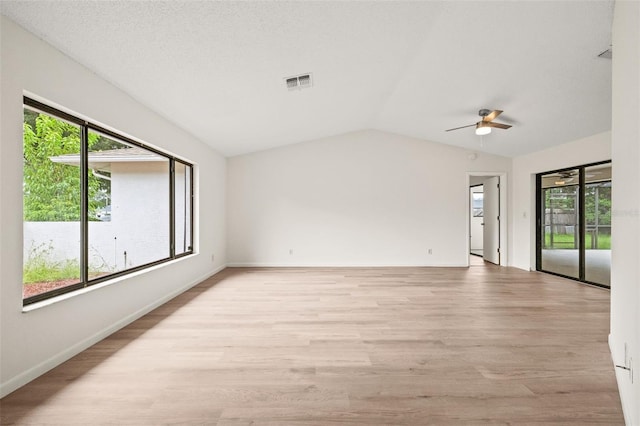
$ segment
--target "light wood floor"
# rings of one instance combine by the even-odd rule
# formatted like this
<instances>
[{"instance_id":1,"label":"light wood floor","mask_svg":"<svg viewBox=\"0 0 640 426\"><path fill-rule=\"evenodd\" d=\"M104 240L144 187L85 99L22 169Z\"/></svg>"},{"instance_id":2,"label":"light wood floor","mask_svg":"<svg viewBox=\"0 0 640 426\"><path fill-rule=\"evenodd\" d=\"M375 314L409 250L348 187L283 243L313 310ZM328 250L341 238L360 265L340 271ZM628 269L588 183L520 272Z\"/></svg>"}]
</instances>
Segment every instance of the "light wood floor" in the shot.
<instances>
[{"instance_id":1,"label":"light wood floor","mask_svg":"<svg viewBox=\"0 0 640 426\"><path fill-rule=\"evenodd\" d=\"M414 424L419 425L512 424L624 424L607 341L609 322L609 292L553 276L490 265L465 268L227 269L0 401L2 424L46 424L67 425L122 424L249 425Z\"/></svg>"}]
</instances>

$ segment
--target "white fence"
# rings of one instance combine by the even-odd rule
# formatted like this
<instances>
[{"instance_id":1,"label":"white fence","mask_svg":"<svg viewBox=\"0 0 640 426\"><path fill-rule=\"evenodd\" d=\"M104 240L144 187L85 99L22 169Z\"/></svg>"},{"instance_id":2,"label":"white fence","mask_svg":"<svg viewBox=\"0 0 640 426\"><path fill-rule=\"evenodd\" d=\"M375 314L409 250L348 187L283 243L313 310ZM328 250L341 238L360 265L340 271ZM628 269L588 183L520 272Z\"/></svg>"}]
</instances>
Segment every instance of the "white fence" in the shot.
<instances>
[{"instance_id":1,"label":"white fence","mask_svg":"<svg viewBox=\"0 0 640 426\"><path fill-rule=\"evenodd\" d=\"M106 272L119 270L147 263L168 257L169 252L168 231L156 228L153 233L144 232L144 228L137 232L125 231L120 227L114 226L113 222L89 222L88 232L89 240L89 262L90 268ZM52 262L56 262L79 259L80 249L80 222L24 222L23 248L24 261L37 256L44 256Z\"/></svg>"}]
</instances>

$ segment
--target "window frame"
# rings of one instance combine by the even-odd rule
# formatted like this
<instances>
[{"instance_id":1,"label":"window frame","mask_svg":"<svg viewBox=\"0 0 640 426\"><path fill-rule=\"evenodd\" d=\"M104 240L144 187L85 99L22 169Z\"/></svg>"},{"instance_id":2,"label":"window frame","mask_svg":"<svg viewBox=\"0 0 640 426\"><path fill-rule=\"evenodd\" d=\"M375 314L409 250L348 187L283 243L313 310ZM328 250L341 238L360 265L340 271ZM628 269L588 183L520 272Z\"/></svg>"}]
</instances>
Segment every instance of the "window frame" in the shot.
<instances>
[{"instance_id":1,"label":"window frame","mask_svg":"<svg viewBox=\"0 0 640 426\"><path fill-rule=\"evenodd\" d=\"M194 219L194 168L192 164L180 159L174 158L171 162L171 171L170 175L171 183L171 191L170 189L172 204L170 211L170 219L173 227L175 227L175 216L176 210L175 203L176 199L175 184L175 163L182 163L185 167L185 178L187 175L187 170L189 170L189 186L187 187L189 191L189 201L188 206L189 213L188 217L190 226L188 232L190 244L184 252L176 254L176 242L175 240L176 232L174 228L171 233L172 238L171 251L172 258L180 258L189 255L193 253L194 239L193 229ZM187 198L187 194L185 194L185 199ZM188 218L185 214L185 220ZM185 207L188 205L185 202Z\"/></svg>"},{"instance_id":2,"label":"window frame","mask_svg":"<svg viewBox=\"0 0 640 426\"><path fill-rule=\"evenodd\" d=\"M194 165L186 160L171 155L94 123L48 105L27 96L23 96L23 108L49 115L55 118L69 122L80 127L80 168L81 180L79 189L81 193L80 208L80 251L79 255L80 267L80 282L46 292L23 299L23 307L28 305L82 289L180 258L194 254ZM88 145L88 136L91 131L100 133L115 140L144 149L165 158L169 161L168 185L169 191L169 256L164 258L91 279L88 278L89 260L89 233L88 204L89 206L88 175L89 170L88 159L89 152ZM190 244L185 252L175 255L175 166L176 162L183 164L190 174L189 191L189 224L188 231Z\"/></svg>"}]
</instances>

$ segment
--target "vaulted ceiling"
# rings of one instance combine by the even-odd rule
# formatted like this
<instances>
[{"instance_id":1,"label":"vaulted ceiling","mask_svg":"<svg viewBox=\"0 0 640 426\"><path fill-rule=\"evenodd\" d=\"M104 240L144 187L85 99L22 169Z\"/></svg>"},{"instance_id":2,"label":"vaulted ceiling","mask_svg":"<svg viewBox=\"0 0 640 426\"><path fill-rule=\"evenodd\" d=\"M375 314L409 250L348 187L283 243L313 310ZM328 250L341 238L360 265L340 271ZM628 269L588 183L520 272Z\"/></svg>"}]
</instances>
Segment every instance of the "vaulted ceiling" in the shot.
<instances>
[{"instance_id":1,"label":"vaulted ceiling","mask_svg":"<svg viewBox=\"0 0 640 426\"><path fill-rule=\"evenodd\" d=\"M267 2L161 1L2 1L2 13L226 156L231 156L363 129L374 129L512 157L609 130L611 128L611 61L597 55L610 47L613 1L581 1ZM479 108L504 109L498 121L513 125L510 130L496 130L481 139L472 127L448 133L443 130L477 122ZM301 73L312 73L313 88L288 91L284 78Z\"/></svg>"}]
</instances>

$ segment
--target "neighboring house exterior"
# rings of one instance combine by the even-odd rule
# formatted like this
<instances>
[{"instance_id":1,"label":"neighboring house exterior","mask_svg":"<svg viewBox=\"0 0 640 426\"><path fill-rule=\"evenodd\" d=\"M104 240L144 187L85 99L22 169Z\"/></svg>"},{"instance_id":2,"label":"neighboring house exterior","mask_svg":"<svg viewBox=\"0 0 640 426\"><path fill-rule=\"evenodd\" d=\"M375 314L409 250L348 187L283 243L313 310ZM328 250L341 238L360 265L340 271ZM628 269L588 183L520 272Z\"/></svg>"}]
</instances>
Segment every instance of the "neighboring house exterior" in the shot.
<instances>
[{"instance_id":1,"label":"neighboring house exterior","mask_svg":"<svg viewBox=\"0 0 640 426\"><path fill-rule=\"evenodd\" d=\"M90 153L88 157L90 171L98 178L110 180L110 193L106 195L111 204L99 211L101 218L89 221L89 261L90 269L106 272L112 272L141 265L169 257L170 244L169 163L167 158L137 146ZM79 258L80 222L24 222L24 255L26 260L35 246L52 247L51 257L57 261ZM181 216L179 212L185 212L185 185L176 184L176 223L183 223L186 215ZM53 162L79 167L80 156L76 154L51 157ZM176 246L181 247L185 237L183 226L176 226ZM184 182L184 172L176 170L176 182Z\"/></svg>"}]
</instances>

